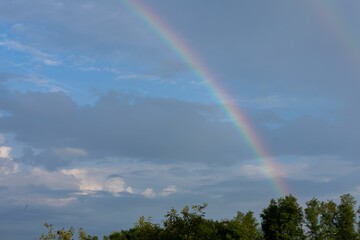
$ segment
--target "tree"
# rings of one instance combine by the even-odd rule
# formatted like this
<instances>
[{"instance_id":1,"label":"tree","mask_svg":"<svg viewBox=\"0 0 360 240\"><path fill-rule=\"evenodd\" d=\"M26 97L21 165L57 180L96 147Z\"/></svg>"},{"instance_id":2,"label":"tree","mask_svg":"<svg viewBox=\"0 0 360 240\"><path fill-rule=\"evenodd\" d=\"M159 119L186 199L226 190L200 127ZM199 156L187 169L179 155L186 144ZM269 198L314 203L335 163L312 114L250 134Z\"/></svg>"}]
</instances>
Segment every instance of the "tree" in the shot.
<instances>
[{"instance_id":1,"label":"tree","mask_svg":"<svg viewBox=\"0 0 360 240\"><path fill-rule=\"evenodd\" d=\"M165 226L164 233L165 239L169 239L180 240L182 239L183 229L185 224L182 219L178 214L176 209L172 208L167 212L165 216L166 219L163 222L164 228Z\"/></svg>"},{"instance_id":2,"label":"tree","mask_svg":"<svg viewBox=\"0 0 360 240\"><path fill-rule=\"evenodd\" d=\"M278 239L278 235L280 231L280 228L278 220L278 213L279 211L277 201L273 199L272 198L267 208L263 209L263 211L260 216L261 216L262 220L261 225L264 237L265 240Z\"/></svg>"},{"instance_id":3,"label":"tree","mask_svg":"<svg viewBox=\"0 0 360 240\"><path fill-rule=\"evenodd\" d=\"M78 239L81 240L98 240L98 238L99 237L95 236L88 235L81 227L78 231Z\"/></svg>"},{"instance_id":4,"label":"tree","mask_svg":"<svg viewBox=\"0 0 360 240\"><path fill-rule=\"evenodd\" d=\"M44 225L48 231L47 234L43 234L40 236L40 240L73 240L74 233L74 229L75 228L71 227L67 230L63 228L62 228L59 230L55 231L53 225L51 224L45 223ZM89 235L81 228L80 228L78 232L78 239L81 240L98 240L98 237Z\"/></svg>"},{"instance_id":5,"label":"tree","mask_svg":"<svg viewBox=\"0 0 360 240\"><path fill-rule=\"evenodd\" d=\"M332 240L336 239L337 228L336 223L336 217L337 207L336 203L331 200L326 201L328 202L321 202L320 207L321 216L320 223L320 229L322 237L327 240Z\"/></svg>"},{"instance_id":6,"label":"tree","mask_svg":"<svg viewBox=\"0 0 360 240\"><path fill-rule=\"evenodd\" d=\"M55 240L57 239L57 235L54 231L54 228L52 224L45 223L44 225L45 227L48 231L46 235L44 234L43 233L40 237L40 240Z\"/></svg>"},{"instance_id":7,"label":"tree","mask_svg":"<svg viewBox=\"0 0 360 240\"><path fill-rule=\"evenodd\" d=\"M308 206L304 209L305 215L305 226L306 226L308 230L307 235L308 238L314 240L319 240L323 239L321 234L320 227L320 213L321 215L320 202L315 198L314 198L307 202L306 201L306 206Z\"/></svg>"},{"instance_id":8,"label":"tree","mask_svg":"<svg viewBox=\"0 0 360 240\"><path fill-rule=\"evenodd\" d=\"M302 228L303 216L302 210L301 206L297 203L297 199L292 195L288 195L283 198L279 198L276 202L273 198L268 207L264 209L261 215L262 221L262 228L265 239L278 240L292 240L305 239L304 233Z\"/></svg>"},{"instance_id":9,"label":"tree","mask_svg":"<svg viewBox=\"0 0 360 240\"><path fill-rule=\"evenodd\" d=\"M246 212L248 213L237 212L237 214L232 221L233 222L234 230L236 234L235 239L252 240L257 240L262 238L262 235L258 228L258 223L255 218L252 211Z\"/></svg>"},{"instance_id":10,"label":"tree","mask_svg":"<svg viewBox=\"0 0 360 240\"><path fill-rule=\"evenodd\" d=\"M67 230L63 228L55 232L52 224L45 223L44 226L47 228L48 232L46 235L44 234L41 235L40 240L72 240L72 238L74 234L74 229L75 228L71 227Z\"/></svg>"},{"instance_id":11,"label":"tree","mask_svg":"<svg viewBox=\"0 0 360 240\"><path fill-rule=\"evenodd\" d=\"M357 210L357 214L358 218L357 223L357 239L360 239L360 205Z\"/></svg>"},{"instance_id":12,"label":"tree","mask_svg":"<svg viewBox=\"0 0 360 240\"><path fill-rule=\"evenodd\" d=\"M191 207L191 209L187 206L184 207L179 215L173 207L165 216L166 218L163 222L165 228L164 231L163 239L182 240L190 240L197 239L195 240L208 239L215 239L216 231L215 227L215 223L204 218L205 214L205 209L208 205L204 203L203 205L195 205Z\"/></svg>"},{"instance_id":13,"label":"tree","mask_svg":"<svg viewBox=\"0 0 360 240\"><path fill-rule=\"evenodd\" d=\"M151 218L149 216L146 220L144 216L141 216L138 221L135 225L131 232L131 239L138 240L154 240L161 239L160 235L161 235L162 230L158 224L153 223Z\"/></svg>"},{"instance_id":14,"label":"tree","mask_svg":"<svg viewBox=\"0 0 360 240\"><path fill-rule=\"evenodd\" d=\"M349 194L345 194L340 196L340 204L338 205L336 217L337 236L336 238L340 240L345 239L355 239L356 237L356 232L355 228L356 220L356 212L355 214L356 201L353 196Z\"/></svg>"}]
</instances>

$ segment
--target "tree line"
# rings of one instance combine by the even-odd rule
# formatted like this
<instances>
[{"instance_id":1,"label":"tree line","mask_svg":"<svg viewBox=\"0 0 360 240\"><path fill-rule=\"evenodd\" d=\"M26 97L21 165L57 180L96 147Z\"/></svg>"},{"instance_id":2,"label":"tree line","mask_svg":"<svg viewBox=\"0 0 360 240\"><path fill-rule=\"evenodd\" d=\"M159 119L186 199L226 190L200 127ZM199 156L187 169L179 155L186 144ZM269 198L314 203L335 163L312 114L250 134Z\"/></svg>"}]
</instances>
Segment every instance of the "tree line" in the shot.
<instances>
[{"instance_id":1,"label":"tree line","mask_svg":"<svg viewBox=\"0 0 360 240\"><path fill-rule=\"evenodd\" d=\"M256 219L252 211L244 212L239 212L231 219L215 220L206 218L205 215L207 204L197 205L190 207L186 206L180 211L172 208L165 214L164 219L161 224L153 223L151 218L140 217L132 228L115 231L108 235L103 237L103 240L233 240L237 239L244 240L360 240L360 206L358 207L355 198L350 194L344 194L340 196L339 204L331 200L323 201L313 198L306 202L306 206L301 207L297 200L293 195L289 195L276 199L272 199L267 207L265 207L260 215L260 224ZM44 224L48 232L41 235L40 240L74 240L74 228L55 230L52 224ZM79 240L98 240L98 236L92 236L86 233L83 229L79 229L77 236Z\"/></svg>"}]
</instances>

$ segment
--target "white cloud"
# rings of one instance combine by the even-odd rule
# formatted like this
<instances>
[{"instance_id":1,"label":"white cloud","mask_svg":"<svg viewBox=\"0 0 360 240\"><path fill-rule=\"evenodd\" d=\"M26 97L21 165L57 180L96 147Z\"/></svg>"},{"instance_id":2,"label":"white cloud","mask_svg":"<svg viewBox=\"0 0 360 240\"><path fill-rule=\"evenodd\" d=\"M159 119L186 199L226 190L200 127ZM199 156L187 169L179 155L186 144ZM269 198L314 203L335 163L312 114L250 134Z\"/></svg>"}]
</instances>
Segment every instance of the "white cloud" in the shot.
<instances>
[{"instance_id":1,"label":"white cloud","mask_svg":"<svg viewBox=\"0 0 360 240\"><path fill-rule=\"evenodd\" d=\"M124 179L120 177L115 177L107 178L108 174L108 169L76 169L61 170L66 175L75 177L79 192L84 195L89 194L100 191L105 191L111 193L116 196L123 192L133 193L132 187L127 185Z\"/></svg>"},{"instance_id":2,"label":"white cloud","mask_svg":"<svg viewBox=\"0 0 360 240\"><path fill-rule=\"evenodd\" d=\"M134 193L134 192L131 186L127 186L126 191L126 192L130 193Z\"/></svg>"},{"instance_id":3,"label":"white cloud","mask_svg":"<svg viewBox=\"0 0 360 240\"><path fill-rule=\"evenodd\" d=\"M0 149L0 158L4 158L9 159L12 157L10 156L12 148L8 146L1 146Z\"/></svg>"},{"instance_id":4,"label":"white cloud","mask_svg":"<svg viewBox=\"0 0 360 240\"><path fill-rule=\"evenodd\" d=\"M18 172L19 168L19 165L12 160L11 155L12 148L8 146L1 146L0 149L0 173L6 176L7 175L12 174Z\"/></svg>"},{"instance_id":5,"label":"white cloud","mask_svg":"<svg viewBox=\"0 0 360 240\"><path fill-rule=\"evenodd\" d=\"M247 164L240 167L240 173L241 173L246 176L258 178L263 178L267 176L267 174L263 167L255 165L249 164Z\"/></svg>"},{"instance_id":6,"label":"white cloud","mask_svg":"<svg viewBox=\"0 0 360 240\"><path fill-rule=\"evenodd\" d=\"M157 195L156 194L152 188L146 188L142 193L142 195L148 198L153 198Z\"/></svg>"},{"instance_id":7,"label":"white cloud","mask_svg":"<svg viewBox=\"0 0 360 240\"><path fill-rule=\"evenodd\" d=\"M63 63L62 62L58 60L53 56L37 49L20 43L16 41L6 39L2 39L4 40L0 41L0 46L2 46L15 51L26 53L32 56L35 60L40 62L45 65L50 66L55 66L60 65Z\"/></svg>"},{"instance_id":8,"label":"white cloud","mask_svg":"<svg viewBox=\"0 0 360 240\"><path fill-rule=\"evenodd\" d=\"M169 186L165 188L160 192L160 196L165 197L173 194L177 192L177 190L176 186L172 185L170 186Z\"/></svg>"},{"instance_id":9,"label":"white cloud","mask_svg":"<svg viewBox=\"0 0 360 240\"><path fill-rule=\"evenodd\" d=\"M87 170L83 169L70 169L68 170L62 170L62 172L66 175L72 176L76 178L77 180L76 184L77 184L79 190L84 193L87 193L95 191L99 191L103 190L103 185L101 181L102 179L97 178L96 175L90 174Z\"/></svg>"},{"instance_id":10,"label":"white cloud","mask_svg":"<svg viewBox=\"0 0 360 240\"><path fill-rule=\"evenodd\" d=\"M129 74L127 75L119 75L118 74L117 79L122 80L138 80L155 81L162 81L163 79L157 76L149 74Z\"/></svg>"},{"instance_id":11,"label":"white cloud","mask_svg":"<svg viewBox=\"0 0 360 240\"><path fill-rule=\"evenodd\" d=\"M105 182L102 190L112 193L117 196L119 193L124 192L133 193L133 192L132 188L127 186L124 179L120 177L113 177Z\"/></svg>"}]
</instances>

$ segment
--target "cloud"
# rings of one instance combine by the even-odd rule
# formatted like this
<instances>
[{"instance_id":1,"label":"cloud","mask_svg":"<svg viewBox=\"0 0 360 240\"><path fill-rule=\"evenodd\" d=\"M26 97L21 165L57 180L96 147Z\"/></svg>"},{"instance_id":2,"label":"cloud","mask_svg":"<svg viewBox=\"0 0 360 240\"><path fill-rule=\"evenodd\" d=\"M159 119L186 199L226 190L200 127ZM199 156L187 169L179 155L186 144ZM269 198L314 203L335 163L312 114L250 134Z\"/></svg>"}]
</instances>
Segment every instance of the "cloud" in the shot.
<instances>
[{"instance_id":1,"label":"cloud","mask_svg":"<svg viewBox=\"0 0 360 240\"><path fill-rule=\"evenodd\" d=\"M154 81L164 81L163 79L158 76L147 74L149 75L141 74L129 74L125 75L117 75L117 79L122 80L137 80Z\"/></svg>"},{"instance_id":2,"label":"cloud","mask_svg":"<svg viewBox=\"0 0 360 240\"><path fill-rule=\"evenodd\" d=\"M177 187L173 185L170 185L161 190L158 194L161 197L167 197L171 195L176 193L177 191ZM141 194L147 198L155 198L157 195L155 191L151 188L146 188Z\"/></svg>"},{"instance_id":3,"label":"cloud","mask_svg":"<svg viewBox=\"0 0 360 240\"><path fill-rule=\"evenodd\" d=\"M65 158L72 158L83 157L87 156L87 152L84 150L80 148L75 148L67 147L65 148L56 148L53 150L54 154L60 157Z\"/></svg>"},{"instance_id":4,"label":"cloud","mask_svg":"<svg viewBox=\"0 0 360 240\"><path fill-rule=\"evenodd\" d=\"M167 187L162 190L159 194L160 196L165 197L169 196L176 193L178 191L176 186L175 185L171 185Z\"/></svg>"},{"instance_id":5,"label":"cloud","mask_svg":"<svg viewBox=\"0 0 360 240\"><path fill-rule=\"evenodd\" d=\"M12 148L8 146L0 146L0 158L10 159L11 157L10 153L11 153Z\"/></svg>"},{"instance_id":6,"label":"cloud","mask_svg":"<svg viewBox=\"0 0 360 240\"><path fill-rule=\"evenodd\" d=\"M33 87L34 85L43 91L50 92L65 92L72 91L76 90L62 84L49 78L47 78L38 73L34 73L33 67L26 67L10 62L5 62L13 68L19 68L20 72L24 71L27 73L22 74L18 73L6 72L0 72L0 82L8 82L6 83L17 85L17 88L25 87L26 88L30 86Z\"/></svg>"},{"instance_id":7,"label":"cloud","mask_svg":"<svg viewBox=\"0 0 360 240\"><path fill-rule=\"evenodd\" d=\"M240 173L246 176L251 177L260 178L265 178L268 176L265 168L264 167L256 165L248 164L244 164L246 165L241 166L239 170Z\"/></svg>"},{"instance_id":8,"label":"cloud","mask_svg":"<svg viewBox=\"0 0 360 240\"><path fill-rule=\"evenodd\" d=\"M33 56L36 61L48 66L57 66L69 64L77 65L77 61L72 62L74 54L96 61L103 57L112 62L122 66L130 64L146 67L142 73L125 74L127 79L138 75L143 79L154 81L171 78L189 72L188 66L178 59L174 59L175 53L169 50L153 31L147 28L144 23L135 15L129 9L123 1L97 2L92 0L86 3L68 2L45 2L37 0L30 4L21 0L15 0L12 4L0 3L0 21L5 22L9 29L8 35L15 40L5 39L3 45L9 45L13 50ZM86 64L80 64L85 69L90 67ZM46 23L42 21L46 18ZM102 69L112 69L106 67Z\"/></svg>"},{"instance_id":9,"label":"cloud","mask_svg":"<svg viewBox=\"0 0 360 240\"><path fill-rule=\"evenodd\" d=\"M84 169L80 169L74 168L76 169L70 169L62 170L62 172L66 175L75 177L77 181L78 189L80 193L87 194L92 192L101 191L103 190L103 179L99 179L97 175L93 175L86 170Z\"/></svg>"},{"instance_id":10,"label":"cloud","mask_svg":"<svg viewBox=\"0 0 360 240\"><path fill-rule=\"evenodd\" d=\"M111 193L118 197L119 193L125 192L129 193L133 193L133 191L131 187L126 185L125 181L123 178L119 177L113 177L109 179L104 183L104 185L103 190Z\"/></svg>"},{"instance_id":11,"label":"cloud","mask_svg":"<svg viewBox=\"0 0 360 240\"><path fill-rule=\"evenodd\" d=\"M155 191L151 188L147 188L142 192L142 196L143 195L148 198L154 198L156 195Z\"/></svg>"},{"instance_id":12,"label":"cloud","mask_svg":"<svg viewBox=\"0 0 360 240\"><path fill-rule=\"evenodd\" d=\"M50 66L57 66L62 64L62 62L51 55L41 51L33 47L28 46L13 40L3 39L4 40L0 40L0 46L5 47L8 49L20 52L26 53L33 57L36 61L40 62L45 65Z\"/></svg>"},{"instance_id":13,"label":"cloud","mask_svg":"<svg viewBox=\"0 0 360 240\"><path fill-rule=\"evenodd\" d=\"M336 120L331 122L324 118L308 116L301 116L299 117L285 122L279 127L267 133L268 134L265 138L265 142L269 143L269 145L273 153L277 155L324 155L322 154L343 156L349 158L357 157L358 153L356 146L357 140L360 140L359 136L351 135L350 134L355 132L360 134L359 129L353 128L356 118L352 118L351 122L346 122L342 119ZM340 141L337 139L343 139Z\"/></svg>"},{"instance_id":14,"label":"cloud","mask_svg":"<svg viewBox=\"0 0 360 240\"><path fill-rule=\"evenodd\" d=\"M328 182L348 176L352 175L359 171L360 167L357 163L337 156L325 155L321 155L317 156L302 156L290 157L282 161L282 164L284 175L287 179L302 180L310 180L316 182Z\"/></svg>"},{"instance_id":15,"label":"cloud","mask_svg":"<svg viewBox=\"0 0 360 240\"><path fill-rule=\"evenodd\" d=\"M69 197L67 198L49 198L39 199L40 203L42 202L43 203L49 206L58 207L63 207L67 205L72 203L77 200L75 197Z\"/></svg>"},{"instance_id":16,"label":"cloud","mask_svg":"<svg viewBox=\"0 0 360 240\"><path fill-rule=\"evenodd\" d=\"M231 123L217 120L222 118L222 114L216 106L168 99L139 97L117 93L109 93L100 97L94 105L88 106L79 106L69 97L62 93L8 93L11 98L5 94L0 97L0 108L11 114L0 119L0 129L14 134L16 140L27 145L30 149L24 150L24 155L16 160L35 164L39 164L50 169L67 166L71 162L77 161L79 157L67 158L59 154L59 151L75 151L79 154L86 154L86 159L102 159L108 157L125 157L159 162L170 161L185 161L215 162L222 158L222 163L231 162L241 158L251 157L252 153L238 135ZM31 153L31 148L40 149L39 153ZM27 124L23 125L23 119L27 119ZM63 147L68 145L72 150Z\"/></svg>"},{"instance_id":17,"label":"cloud","mask_svg":"<svg viewBox=\"0 0 360 240\"><path fill-rule=\"evenodd\" d=\"M124 178L112 175L106 176L110 169L84 169L75 168L71 169L65 169L60 171L66 175L75 177L77 180L78 189L80 195L89 195L104 191L112 194L115 196L120 196L120 193L130 193L130 194L134 193L133 188L127 185Z\"/></svg>"},{"instance_id":18,"label":"cloud","mask_svg":"<svg viewBox=\"0 0 360 240\"><path fill-rule=\"evenodd\" d=\"M23 150L23 154L20 158L15 158L15 161L20 163L27 164L33 166L41 166L49 170L55 171L59 168L67 166L70 164L72 159L79 159L85 155L79 155L78 152L69 151L65 149L57 148L45 150L38 153L34 153L33 149L26 146ZM79 153L85 153L84 151Z\"/></svg>"},{"instance_id":19,"label":"cloud","mask_svg":"<svg viewBox=\"0 0 360 240\"><path fill-rule=\"evenodd\" d=\"M19 171L19 167L18 164L13 161L12 158L11 154L12 148L8 146L0 146L0 173L5 176L13 174L18 172Z\"/></svg>"}]
</instances>

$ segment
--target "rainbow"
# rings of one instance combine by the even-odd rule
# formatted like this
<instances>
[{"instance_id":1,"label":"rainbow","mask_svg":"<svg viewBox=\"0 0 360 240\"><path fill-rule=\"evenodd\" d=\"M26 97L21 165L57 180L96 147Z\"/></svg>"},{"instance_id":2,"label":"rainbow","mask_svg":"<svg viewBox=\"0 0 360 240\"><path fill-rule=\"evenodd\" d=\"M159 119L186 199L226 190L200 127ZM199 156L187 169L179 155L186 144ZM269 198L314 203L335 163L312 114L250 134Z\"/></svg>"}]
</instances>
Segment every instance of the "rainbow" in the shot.
<instances>
[{"instance_id":1,"label":"rainbow","mask_svg":"<svg viewBox=\"0 0 360 240\"><path fill-rule=\"evenodd\" d=\"M187 64L198 77L203 80L209 91L222 107L228 117L232 120L236 127L236 128L248 145L252 150L268 176L272 181L275 189L278 195L282 196L289 193L288 189L284 181L279 176L279 167L262 143L242 111L233 104L229 104L231 98L225 89L221 86L220 82L204 63L186 43L183 39L174 32L172 28L165 23L154 11L137 0L125 0L124 2L126 6L144 22L151 30L157 34L159 38L170 47L183 62Z\"/></svg>"},{"instance_id":2,"label":"rainbow","mask_svg":"<svg viewBox=\"0 0 360 240\"><path fill-rule=\"evenodd\" d=\"M337 44L341 51L344 55L344 57L352 67L355 72L360 75L360 50L358 42L357 37L354 36L353 32L347 25L342 15L338 9L329 1L302 1L302 2L310 13L312 14L314 19L321 24L323 28Z\"/></svg>"}]
</instances>

